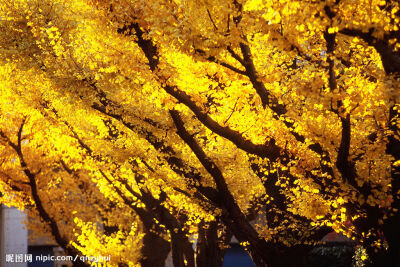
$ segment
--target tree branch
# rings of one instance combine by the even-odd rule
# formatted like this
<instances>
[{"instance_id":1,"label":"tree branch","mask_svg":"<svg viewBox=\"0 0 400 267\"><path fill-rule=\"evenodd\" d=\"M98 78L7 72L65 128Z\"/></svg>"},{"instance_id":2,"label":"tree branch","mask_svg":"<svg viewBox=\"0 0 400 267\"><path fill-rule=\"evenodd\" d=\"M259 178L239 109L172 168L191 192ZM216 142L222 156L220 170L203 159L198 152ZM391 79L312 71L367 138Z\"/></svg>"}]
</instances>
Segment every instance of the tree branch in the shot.
<instances>
[{"instance_id":1,"label":"tree branch","mask_svg":"<svg viewBox=\"0 0 400 267\"><path fill-rule=\"evenodd\" d=\"M75 258L75 256L79 255L79 251L69 245L69 243L62 235L57 223L49 214L44 207L40 198L36 182L36 174L32 173L29 169L27 164L24 158L21 145L23 126L27 119L24 118L19 128L18 133L18 144L13 144L7 136L0 130L0 135L8 141L17 154L22 168L25 175L28 177L31 191L31 194L35 204L35 206L40 218L50 227L51 232L55 239L55 240L67 253ZM78 261L74 263L74 266L89 266L88 264L83 262L79 260L79 257L77 257Z\"/></svg>"},{"instance_id":2,"label":"tree branch","mask_svg":"<svg viewBox=\"0 0 400 267\"><path fill-rule=\"evenodd\" d=\"M246 44L240 42L240 47L242 52L243 58L243 65L246 70L246 75L250 80L257 93L261 99L264 108L267 106L271 108L273 111L279 115L287 113L286 108L283 104L280 104L278 100L275 96L271 95L259 78L253 61L250 47Z\"/></svg>"},{"instance_id":3,"label":"tree branch","mask_svg":"<svg viewBox=\"0 0 400 267\"><path fill-rule=\"evenodd\" d=\"M218 29L212 17L208 8L207 9L207 13L210 19L210 21L211 21L213 25L215 30L219 30Z\"/></svg>"},{"instance_id":4,"label":"tree branch","mask_svg":"<svg viewBox=\"0 0 400 267\"><path fill-rule=\"evenodd\" d=\"M368 45L373 46L380 56L384 69L387 74L395 74L400 75L400 56L399 52L395 50L394 46L389 46L389 39L395 38L392 36L398 34L397 32L393 33L389 32L390 33L384 35L383 39L378 39L373 36L375 29L371 28L366 32L356 29L350 29L346 28L339 31L340 33L345 35L350 36L358 37L365 41Z\"/></svg>"},{"instance_id":5,"label":"tree branch","mask_svg":"<svg viewBox=\"0 0 400 267\"><path fill-rule=\"evenodd\" d=\"M340 144L336 162L336 166L341 174L344 182L348 182L353 185L356 185L355 178L356 178L355 169L352 163L349 162L349 154L351 139L351 131L350 114L348 113L344 118L342 117L340 118L342 127L341 142Z\"/></svg>"},{"instance_id":6,"label":"tree branch","mask_svg":"<svg viewBox=\"0 0 400 267\"><path fill-rule=\"evenodd\" d=\"M207 60L218 64L235 72L242 75L246 75L246 72L235 67L231 65L220 60L219 60L213 56L209 56L208 58L207 56Z\"/></svg>"},{"instance_id":7,"label":"tree branch","mask_svg":"<svg viewBox=\"0 0 400 267\"><path fill-rule=\"evenodd\" d=\"M249 223L240 208L237 204L227 185L222 173L218 167L205 153L190 133L188 133L178 112L174 110L170 110L170 114L174 122L177 129L177 133L181 138L191 149L203 166L213 178L214 182L216 183L218 192L221 196L223 205L226 209L229 217L233 220L233 231L236 237L240 240L249 240L252 247L262 255L266 253L275 251L274 247L261 238L255 230ZM267 263L271 261L266 254L266 257L262 259Z\"/></svg>"},{"instance_id":8,"label":"tree branch","mask_svg":"<svg viewBox=\"0 0 400 267\"><path fill-rule=\"evenodd\" d=\"M235 59L243 66L245 65L244 60L244 59L239 56L229 45L227 48L227 50L234 59Z\"/></svg>"}]
</instances>

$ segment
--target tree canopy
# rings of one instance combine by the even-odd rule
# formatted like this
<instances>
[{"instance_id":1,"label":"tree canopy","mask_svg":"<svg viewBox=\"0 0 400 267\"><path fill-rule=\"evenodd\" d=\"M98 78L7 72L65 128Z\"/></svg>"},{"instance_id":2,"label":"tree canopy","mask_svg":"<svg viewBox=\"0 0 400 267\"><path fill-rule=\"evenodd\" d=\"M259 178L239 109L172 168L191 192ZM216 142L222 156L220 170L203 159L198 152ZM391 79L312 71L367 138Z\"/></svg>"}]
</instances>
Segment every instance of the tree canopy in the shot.
<instances>
[{"instance_id":1,"label":"tree canopy","mask_svg":"<svg viewBox=\"0 0 400 267\"><path fill-rule=\"evenodd\" d=\"M72 255L111 255L110 266L161 266L171 248L174 266L221 266L224 249L233 235L246 247L257 266L305 266L308 250L326 234L333 230L344 234L365 248L372 266L399 266L400 240L400 143L399 139L400 5L397 1L365 0L308 1L284 0L213 0L191 1L179 0L137 1L121 0L3 0L0 4L0 154L1 202L26 210L31 215L29 226L39 231L51 233L56 242ZM89 264L75 261L76 266ZM153 252L156 243L160 253Z\"/></svg>"}]
</instances>

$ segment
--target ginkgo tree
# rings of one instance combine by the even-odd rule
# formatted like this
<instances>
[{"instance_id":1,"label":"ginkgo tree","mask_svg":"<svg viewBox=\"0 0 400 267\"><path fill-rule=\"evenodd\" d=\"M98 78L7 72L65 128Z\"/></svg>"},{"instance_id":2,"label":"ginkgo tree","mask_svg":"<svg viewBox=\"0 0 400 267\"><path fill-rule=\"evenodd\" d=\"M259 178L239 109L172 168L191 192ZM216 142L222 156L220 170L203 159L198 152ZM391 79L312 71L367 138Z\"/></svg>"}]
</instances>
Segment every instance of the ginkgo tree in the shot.
<instances>
[{"instance_id":1,"label":"ginkgo tree","mask_svg":"<svg viewBox=\"0 0 400 267\"><path fill-rule=\"evenodd\" d=\"M233 234L249 252L257 266L298 266L306 264L308 250L332 229L349 237L365 249L371 266L399 266L400 241L399 192L400 188L399 89L400 56L399 51L399 2L374 0L350 1L239 0L217 1L41 0L4 1L0 5L1 114L2 201L28 210L38 220L37 227L51 232L58 243L71 255L112 252L114 260L108 264L124 265L161 266L171 247L174 266L217 266L222 264L223 251ZM150 249L156 242L165 253L157 258ZM197 238L196 250L190 243Z\"/></svg>"}]
</instances>

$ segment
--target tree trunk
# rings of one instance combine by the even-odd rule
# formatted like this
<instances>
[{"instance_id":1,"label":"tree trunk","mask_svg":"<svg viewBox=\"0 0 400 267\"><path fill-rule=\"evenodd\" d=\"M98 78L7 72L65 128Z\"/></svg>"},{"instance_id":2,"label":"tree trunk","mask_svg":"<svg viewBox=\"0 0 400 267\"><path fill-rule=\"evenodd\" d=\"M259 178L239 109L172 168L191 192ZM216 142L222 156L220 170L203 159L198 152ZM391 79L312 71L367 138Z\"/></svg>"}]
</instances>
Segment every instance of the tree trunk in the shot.
<instances>
[{"instance_id":1,"label":"tree trunk","mask_svg":"<svg viewBox=\"0 0 400 267\"><path fill-rule=\"evenodd\" d=\"M143 257L140 262L142 267L164 267L167 258L170 251L170 246L169 242L157 234L149 231L147 231L143 238L143 246L141 252Z\"/></svg>"},{"instance_id":2,"label":"tree trunk","mask_svg":"<svg viewBox=\"0 0 400 267\"><path fill-rule=\"evenodd\" d=\"M200 225L199 228L198 238L196 248L196 267L221 267L223 263L223 260L225 252L225 246L229 245L229 242L232 235L222 229L218 229L218 222L211 222L208 226L208 228L205 228L204 225ZM222 237L218 237L218 230L220 230L221 236Z\"/></svg>"}]
</instances>

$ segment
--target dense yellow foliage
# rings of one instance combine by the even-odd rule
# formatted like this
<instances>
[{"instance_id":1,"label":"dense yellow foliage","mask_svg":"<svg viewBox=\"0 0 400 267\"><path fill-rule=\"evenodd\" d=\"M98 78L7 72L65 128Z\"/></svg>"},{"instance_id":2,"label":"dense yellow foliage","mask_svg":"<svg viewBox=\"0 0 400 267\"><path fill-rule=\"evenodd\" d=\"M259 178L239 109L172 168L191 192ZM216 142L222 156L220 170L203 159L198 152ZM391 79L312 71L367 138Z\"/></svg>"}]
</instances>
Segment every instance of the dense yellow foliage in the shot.
<instances>
[{"instance_id":1,"label":"dense yellow foliage","mask_svg":"<svg viewBox=\"0 0 400 267\"><path fill-rule=\"evenodd\" d=\"M392 189L393 178L392 170L400 161L387 152L388 136L399 136L389 125L400 122L388 114L399 102L398 77L384 63L376 40L384 40L394 54L399 47L398 39L387 36L399 31L399 3L374 0L351 1L239 0L227 1L69 0L3 0L0 4L0 176L1 202L24 209L45 223L31 226L52 232L48 222L34 204L40 199L44 209L57 224L68 245L85 254L112 254L112 265L122 261L132 266L139 263L141 241L140 220L134 209L150 209L148 196L174 217L185 216L181 225L186 236L196 235L199 226L218 220L226 214L235 218L236 205L243 214L258 213L255 233L260 239L288 245L318 241L312 234L325 225L362 243L366 236L379 232L379 228L360 229L355 221L366 219L373 208L378 211L380 223L399 212L394 200L398 198L398 192ZM179 120L206 157L202 160L177 129ZM213 200L202 190L207 188L218 194L223 204ZM108 225L118 225L118 231L108 235L101 228ZM374 240L377 247L386 242L384 237ZM165 228L164 223L155 216L153 221ZM33 197L32 182L37 188L37 198ZM171 233L169 228L164 236L168 241ZM267 216L272 212L279 223ZM196 179L187 175L196 172Z\"/></svg>"}]
</instances>

